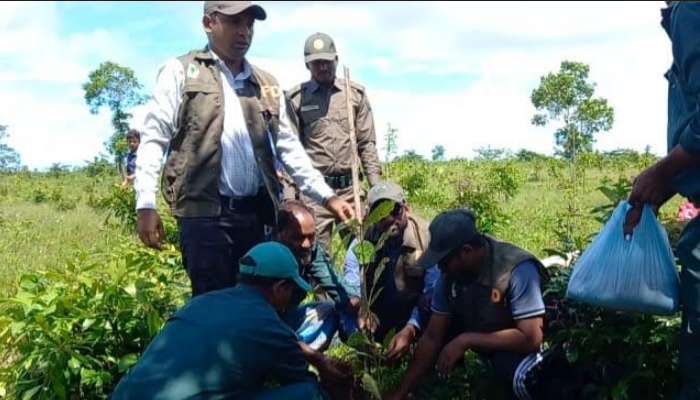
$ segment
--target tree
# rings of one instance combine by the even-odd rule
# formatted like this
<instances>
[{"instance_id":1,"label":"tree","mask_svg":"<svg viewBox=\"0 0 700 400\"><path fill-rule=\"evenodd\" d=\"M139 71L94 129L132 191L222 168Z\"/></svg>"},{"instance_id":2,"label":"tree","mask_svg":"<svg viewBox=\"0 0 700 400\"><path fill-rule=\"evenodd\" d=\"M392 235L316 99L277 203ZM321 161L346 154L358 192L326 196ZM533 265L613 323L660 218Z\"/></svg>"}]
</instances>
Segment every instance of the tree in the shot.
<instances>
[{"instance_id":1,"label":"tree","mask_svg":"<svg viewBox=\"0 0 700 400\"><path fill-rule=\"evenodd\" d=\"M106 106L112 111L112 125L115 131L105 144L109 153L113 156L120 173L122 172L123 162L128 150L126 135L129 129L128 120L131 116L126 110L143 103L146 98L138 92L142 87L131 69L112 62L103 62L98 68L90 73L87 81L82 87L85 93L85 100L92 114L97 114L101 107Z\"/></svg>"},{"instance_id":2,"label":"tree","mask_svg":"<svg viewBox=\"0 0 700 400\"><path fill-rule=\"evenodd\" d=\"M511 156L511 152L504 148L494 148L490 146L480 147L474 150L476 154L475 160L480 161L492 161L501 160L507 158Z\"/></svg>"},{"instance_id":3,"label":"tree","mask_svg":"<svg viewBox=\"0 0 700 400\"><path fill-rule=\"evenodd\" d=\"M555 133L555 138L557 147L556 154L568 160L574 160L577 154L592 151L595 140L594 135L601 131L607 131L611 129L614 121L614 113L613 109L605 98L593 98L595 84L589 80L589 66L583 63L568 61L563 61L557 74L550 73L541 78L539 87L532 91L531 100L536 109L541 112L533 117L532 124L539 126L545 126L551 122L561 122Z\"/></svg>"},{"instance_id":4,"label":"tree","mask_svg":"<svg viewBox=\"0 0 700 400\"><path fill-rule=\"evenodd\" d=\"M0 125L0 172L11 171L17 171L20 167L20 157L18 153L13 148L3 142L10 136L7 132L7 126L3 125Z\"/></svg>"},{"instance_id":5,"label":"tree","mask_svg":"<svg viewBox=\"0 0 700 400\"><path fill-rule=\"evenodd\" d=\"M395 157L398 152L397 137L398 132L398 128L392 127L391 123L387 123L387 134L385 144L385 162L389 162Z\"/></svg>"},{"instance_id":6,"label":"tree","mask_svg":"<svg viewBox=\"0 0 700 400\"><path fill-rule=\"evenodd\" d=\"M515 158L520 161L526 161L543 160L547 159L547 156L530 150L525 149L521 149L515 154Z\"/></svg>"},{"instance_id":7,"label":"tree","mask_svg":"<svg viewBox=\"0 0 700 400\"><path fill-rule=\"evenodd\" d=\"M445 159L445 150L444 146L440 145L438 145L433 148L432 153L432 160L435 161L444 161Z\"/></svg>"},{"instance_id":8,"label":"tree","mask_svg":"<svg viewBox=\"0 0 700 400\"><path fill-rule=\"evenodd\" d=\"M403 156L398 157L395 161L407 161L412 162L417 161L421 162L425 160L422 155L418 154L415 150L406 150Z\"/></svg>"}]
</instances>

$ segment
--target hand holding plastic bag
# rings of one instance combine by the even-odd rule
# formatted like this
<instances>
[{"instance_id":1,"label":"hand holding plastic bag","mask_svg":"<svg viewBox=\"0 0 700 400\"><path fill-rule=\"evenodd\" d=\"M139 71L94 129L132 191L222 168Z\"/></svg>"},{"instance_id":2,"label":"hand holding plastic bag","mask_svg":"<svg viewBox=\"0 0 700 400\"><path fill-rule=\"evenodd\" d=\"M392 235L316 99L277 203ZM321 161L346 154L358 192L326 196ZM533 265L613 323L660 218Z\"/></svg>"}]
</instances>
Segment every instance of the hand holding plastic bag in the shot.
<instances>
[{"instance_id":1,"label":"hand holding plastic bag","mask_svg":"<svg viewBox=\"0 0 700 400\"><path fill-rule=\"evenodd\" d=\"M677 312L679 304L679 278L666 231L656 218L650 207L645 204L640 222L630 235L626 236L623 230L626 215L631 205L623 201L614 210L613 215L575 265L567 289L567 296L573 299L598 306L621 310L634 311L643 313L668 315Z\"/></svg>"}]
</instances>

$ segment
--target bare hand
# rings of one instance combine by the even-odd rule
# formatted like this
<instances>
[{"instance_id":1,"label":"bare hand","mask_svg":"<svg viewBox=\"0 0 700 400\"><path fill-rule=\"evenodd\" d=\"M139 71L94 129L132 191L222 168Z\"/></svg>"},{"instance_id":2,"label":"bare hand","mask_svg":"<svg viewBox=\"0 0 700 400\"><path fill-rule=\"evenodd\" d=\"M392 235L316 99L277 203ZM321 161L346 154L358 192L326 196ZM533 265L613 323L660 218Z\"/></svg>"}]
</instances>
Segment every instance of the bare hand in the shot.
<instances>
[{"instance_id":1,"label":"bare hand","mask_svg":"<svg viewBox=\"0 0 700 400\"><path fill-rule=\"evenodd\" d=\"M644 171L635 179L632 190L629 197L629 202L634 205L638 203L645 204L649 204L658 208L666 202L674 194L670 186L673 176L667 176L657 164L648 168Z\"/></svg>"},{"instance_id":2,"label":"bare hand","mask_svg":"<svg viewBox=\"0 0 700 400\"><path fill-rule=\"evenodd\" d=\"M342 222L347 222L356 216L353 210L351 205L337 196L333 196L327 201L326 208L340 218Z\"/></svg>"},{"instance_id":3,"label":"bare hand","mask_svg":"<svg viewBox=\"0 0 700 400\"><path fill-rule=\"evenodd\" d=\"M449 343L448 345L444 347L439 356L438 361L436 366L439 376L449 378L456 362L463 357L468 348L468 344L466 343L464 335L460 335Z\"/></svg>"},{"instance_id":4,"label":"bare hand","mask_svg":"<svg viewBox=\"0 0 700 400\"><path fill-rule=\"evenodd\" d=\"M628 201L632 207L627 214L624 226L624 231L629 234L641 219L644 204L649 204L655 213L658 213L659 208L671 198L675 193L670 186L672 178L663 173L662 169L655 165L648 168L639 175L635 180Z\"/></svg>"},{"instance_id":5,"label":"bare hand","mask_svg":"<svg viewBox=\"0 0 700 400\"><path fill-rule=\"evenodd\" d=\"M144 244L148 247L160 250L164 241L165 234L161 218L155 209L139 209L137 212L137 225L139 237Z\"/></svg>"},{"instance_id":6,"label":"bare hand","mask_svg":"<svg viewBox=\"0 0 700 400\"><path fill-rule=\"evenodd\" d=\"M317 366L321 380L325 384L334 385L338 385L346 381L350 378L350 375L342 372L335 367L327 358L324 358L322 362Z\"/></svg>"},{"instance_id":7,"label":"bare hand","mask_svg":"<svg viewBox=\"0 0 700 400\"><path fill-rule=\"evenodd\" d=\"M416 334L416 328L411 325L407 325L398 333L391 340L386 353L386 359L389 364L396 362L401 357L409 350L411 344L415 338Z\"/></svg>"},{"instance_id":8,"label":"bare hand","mask_svg":"<svg viewBox=\"0 0 700 400\"><path fill-rule=\"evenodd\" d=\"M364 332L372 335L376 332L379 325L379 320L377 316L370 311L366 313L361 312L358 317L358 321L359 329Z\"/></svg>"}]
</instances>

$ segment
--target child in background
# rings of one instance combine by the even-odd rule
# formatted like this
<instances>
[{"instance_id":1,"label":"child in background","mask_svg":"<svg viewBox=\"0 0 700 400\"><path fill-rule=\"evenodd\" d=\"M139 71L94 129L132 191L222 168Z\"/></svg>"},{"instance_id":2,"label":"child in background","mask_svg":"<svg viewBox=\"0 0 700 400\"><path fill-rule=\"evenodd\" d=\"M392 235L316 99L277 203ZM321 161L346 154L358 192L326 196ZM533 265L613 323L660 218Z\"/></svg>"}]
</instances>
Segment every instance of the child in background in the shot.
<instances>
[{"instance_id":1,"label":"child in background","mask_svg":"<svg viewBox=\"0 0 700 400\"><path fill-rule=\"evenodd\" d=\"M126 158L126 175L125 179L122 184L122 188L126 189L127 188L132 185L135 177L136 163L136 155L140 142L140 134L136 129L131 129L126 136L129 149L129 152Z\"/></svg>"}]
</instances>

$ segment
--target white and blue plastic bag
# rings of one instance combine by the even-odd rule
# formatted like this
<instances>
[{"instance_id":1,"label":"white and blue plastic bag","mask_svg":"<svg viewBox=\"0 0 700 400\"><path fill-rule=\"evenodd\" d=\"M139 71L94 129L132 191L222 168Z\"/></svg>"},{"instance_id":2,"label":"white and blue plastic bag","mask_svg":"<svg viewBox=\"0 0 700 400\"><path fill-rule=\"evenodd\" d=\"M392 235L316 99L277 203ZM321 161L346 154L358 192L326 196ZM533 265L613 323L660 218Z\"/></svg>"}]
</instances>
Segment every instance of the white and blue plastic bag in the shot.
<instances>
[{"instance_id":1,"label":"white and blue plastic bag","mask_svg":"<svg viewBox=\"0 0 700 400\"><path fill-rule=\"evenodd\" d=\"M632 207L624 200L615 209L610 219L576 263L567 287L567 297L590 304L607 308L651 314L669 315L678 311L679 303L679 278L667 233L649 206L645 205L640 222L634 229L631 236L625 237L623 227L627 212Z\"/></svg>"}]
</instances>

